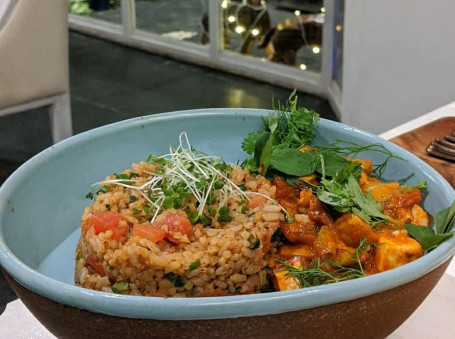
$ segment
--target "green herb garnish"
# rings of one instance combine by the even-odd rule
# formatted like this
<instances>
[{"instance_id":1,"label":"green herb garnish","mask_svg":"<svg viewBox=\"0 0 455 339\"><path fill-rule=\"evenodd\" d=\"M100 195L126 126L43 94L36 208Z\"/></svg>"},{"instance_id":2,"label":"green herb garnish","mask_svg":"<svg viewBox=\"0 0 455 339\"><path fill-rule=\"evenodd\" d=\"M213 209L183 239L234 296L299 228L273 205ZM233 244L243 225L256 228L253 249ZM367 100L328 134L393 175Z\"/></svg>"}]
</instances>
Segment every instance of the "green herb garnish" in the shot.
<instances>
[{"instance_id":1,"label":"green herb garnish","mask_svg":"<svg viewBox=\"0 0 455 339\"><path fill-rule=\"evenodd\" d=\"M175 287L180 287L184 286L184 282L185 283L182 277L172 272L170 272L165 274L164 273L163 277L173 283Z\"/></svg>"},{"instance_id":2,"label":"green herb garnish","mask_svg":"<svg viewBox=\"0 0 455 339\"><path fill-rule=\"evenodd\" d=\"M250 248L255 249L259 248L260 246L260 241L257 237L256 239L251 233L248 239L248 240L250 243Z\"/></svg>"},{"instance_id":3,"label":"green herb garnish","mask_svg":"<svg viewBox=\"0 0 455 339\"><path fill-rule=\"evenodd\" d=\"M284 267L282 271L286 271L291 275L296 277L300 282L302 287L307 287L316 286L354 279L366 276L360 260L360 252L364 250L370 243L364 238L360 243L352 257L352 259L356 267L350 266L343 266L331 260L323 261L319 258L313 261L310 267L304 267L301 269L295 267L283 261L277 261L278 263L283 265Z\"/></svg>"},{"instance_id":4,"label":"green herb garnish","mask_svg":"<svg viewBox=\"0 0 455 339\"><path fill-rule=\"evenodd\" d=\"M197 260L193 262L189 265L189 269L192 270L196 269L196 268L200 267L201 263L200 264L200 260Z\"/></svg>"},{"instance_id":5,"label":"green herb garnish","mask_svg":"<svg viewBox=\"0 0 455 339\"><path fill-rule=\"evenodd\" d=\"M341 184L335 180L330 181L324 178L321 181L322 185L317 194L319 199L324 203L328 204L341 213L352 212L359 216L371 225L374 225L381 222L387 221L389 218L382 213L382 206L374 200L373 196L369 193L365 195L361 189L355 177L352 174L348 177L347 181Z\"/></svg>"},{"instance_id":6,"label":"green herb garnish","mask_svg":"<svg viewBox=\"0 0 455 339\"><path fill-rule=\"evenodd\" d=\"M267 174L269 167L282 171L287 174L296 175L307 175L301 173L312 173L312 168L311 163L307 165L305 159L312 157L312 153L308 155L299 154L299 149L310 144L315 135L314 129L320 116L314 111L297 107L297 101L296 90L290 96L286 104L284 105L279 104L274 113L270 114L267 118L263 118L264 127L262 131L252 132L242 141L242 149L253 157L248 159L244 162L250 170L256 171L262 167L262 174ZM287 156L292 153L292 157Z\"/></svg>"},{"instance_id":7,"label":"green herb garnish","mask_svg":"<svg viewBox=\"0 0 455 339\"><path fill-rule=\"evenodd\" d=\"M109 186L107 185L105 185L101 187L96 193L98 195L102 193L106 193L109 189Z\"/></svg>"},{"instance_id":8,"label":"green herb garnish","mask_svg":"<svg viewBox=\"0 0 455 339\"><path fill-rule=\"evenodd\" d=\"M434 222L436 231L431 228L425 226L421 226L410 224L406 224L405 227L409 234L420 243L424 251L430 251L436 247L441 243L454 235L453 229L455 226L455 200L451 206L440 211L434 216Z\"/></svg>"},{"instance_id":9,"label":"green herb garnish","mask_svg":"<svg viewBox=\"0 0 455 339\"><path fill-rule=\"evenodd\" d=\"M112 285L111 290L115 293L120 293L125 291L129 289L129 283L127 282L117 282Z\"/></svg>"},{"instance_id":10,"label":"green herb garnish","mask_svg":"<svg viewBox=\"0 0 455 339\"><path fill-rule=\"evenodd\" d=\"M225 206L223 206L219 208L218 211L219 217L218 215L218 220L224 222L228 222L232 221L232 217L230 214L231 211L230 211L229 207Z\"/></svg>"},{"instance_id":11,"label":"green herb garnish","mask_svg":"<svg viewBox=\"0 0 455 339\"><path fill-rule=\"evenodd\" d=\"M391 159L397 159L402 161L406 160L396 155L387 149L384 145L380 144L361 145L351 142L341 140L337 140L326 146L321 146L316 148L320 151L328 151L332 153L338 154L344 157L352 157L354 158L358 156L358 154L365 152L372 152L382 154L385 158L382 163L376 164L373 165L373 173L375 177L381 178L386 167L388 163Z\"/></svg>"}]
</instances>

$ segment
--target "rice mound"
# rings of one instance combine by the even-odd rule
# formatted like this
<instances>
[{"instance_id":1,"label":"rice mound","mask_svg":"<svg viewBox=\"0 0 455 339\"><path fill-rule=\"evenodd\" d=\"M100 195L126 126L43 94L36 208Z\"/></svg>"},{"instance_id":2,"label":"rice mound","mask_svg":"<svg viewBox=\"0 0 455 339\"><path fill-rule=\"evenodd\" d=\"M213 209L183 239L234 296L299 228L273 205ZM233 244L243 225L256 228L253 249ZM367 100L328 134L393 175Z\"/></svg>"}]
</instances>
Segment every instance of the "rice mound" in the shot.
<instances>
[{"instance_id":1,"label":"rice mound","mask_svg":"<svg viewBox=\"0 0 455 339\"><path fill-rule=\"evenodd\" d=\"M98 195L92 205L86 207L82 216L81 236L76 249L75 284L82 287L107 292L113 292L113 285L117 282L127 283L128 288L119 293L132 295L170 297L197 297L255 293L268 285L267 270L267 260L276 250L276 244L270 240L284 218L281 208L274 200L276 188L266 179L258 175L253 175L238 166L234 166L229 176L236 185L245 185L245 195L251 197L258 194L269 197L264 204L246 211L239 195L229 198L226 205L231 209L232 222L223 222L213 219L211 225L205 227L201 224L194 225L191 234L181 236L177 245L166 240L155 242L129 234L119 241L111 239L112 231L96 234L93 227L88 227L88 220L92 214L109 210L120 213L129 225L149 223L151 217L144 211L147 201L137 191L117 185L110 184L107 192ZM128 174L132 172L137 174L135 185L139 186L151 178L155 166L144 162L132 165L131 169L121 172ZM102 266L103 274L96 270L87 262L87 258L96 258ZM113 180L116 176L108 176L105 180ZM251 239L255 239L256 243L252 246Z\"/></svg>"}]
</instances>

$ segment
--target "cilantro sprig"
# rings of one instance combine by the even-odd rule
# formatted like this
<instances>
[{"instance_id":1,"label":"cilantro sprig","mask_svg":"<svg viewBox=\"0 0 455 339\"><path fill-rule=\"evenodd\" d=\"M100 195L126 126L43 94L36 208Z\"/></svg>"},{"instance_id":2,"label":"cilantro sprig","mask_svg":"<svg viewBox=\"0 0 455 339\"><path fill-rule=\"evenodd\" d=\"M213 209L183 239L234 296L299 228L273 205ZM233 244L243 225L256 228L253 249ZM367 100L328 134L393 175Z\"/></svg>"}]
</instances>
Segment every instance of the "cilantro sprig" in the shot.
<instances>
[{"instance_id":1,"label":"cilantro sprig","mask_svg":"<svg viewBox=\"0 0 455 339\"><path fill-rule=\"evenodd\" d=\"M295 90L284 105L280 104L275 108L275 112L270 114L267 118L263 118L263 129L260 131L249 133L242 143L242 149L253 157L246 160L246 165L250 170L255 171L261 170L262 174L267 174L269 167L277 169L284 163L280 159L286 156L286 152L292 152L310 144L315 136L314 129L319 119L319 115L315 111L304 108L297 107L297 98ZM299 166L306 159L297 159L291 167L300 173ZM294 153L293 162L297 153Z\"/></svg>"},{"instance_id":2,"label":"cilantro sprig","mask_svg":"<svg viewBox=\"0 0 455 339\"><path fill-rule=\"evenodd\" d=\"M371 194L372 193L364 194L360 187L356 178L351 173L346 181L339 183L336 179L330 180L323 178L321 181L322 185L319 187L317 192L319 200L331 206L340 213L352 212L358 215L368 223L373 226L378 223L389 220L382 212L382 205L376 202Z\"/></svg>"}]
</instances>

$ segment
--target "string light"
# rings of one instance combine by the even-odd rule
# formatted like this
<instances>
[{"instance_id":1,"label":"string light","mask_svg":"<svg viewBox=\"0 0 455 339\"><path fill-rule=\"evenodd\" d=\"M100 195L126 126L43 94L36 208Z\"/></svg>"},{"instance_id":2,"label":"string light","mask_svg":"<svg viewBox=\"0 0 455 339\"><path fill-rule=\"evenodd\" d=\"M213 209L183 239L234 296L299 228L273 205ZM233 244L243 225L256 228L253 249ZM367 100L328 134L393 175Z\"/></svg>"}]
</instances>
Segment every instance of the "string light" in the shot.
<instances>
[{"instance_id":1,"label":"string light","mask_svg":"<svg viewBox=\"0 0 455 339\"><path fill-rule=\"evenodd\" d=\"M228 7L228 1L227 0L223 0L221 4L221 6L224 10L225 9Z\"/></svg>"},{"instance_id":2,"label":"string light","mask_svg":"<svg viewBox=\"0 0 455 339\"><path fill-rule=\"evenodd\" d=\"M301 13L300 10L297 10L293 13L297 16L300 16Z\"/></svg>"},{"instance_id":3,"label":"string light","mask_svg":"<svg viewBox=\"0 0 455 339\"><path fill-rule=\"evenodd\" d=\"M304 64L300 64L299 67L301 70L306 70L307 68L308 67Z\"/></svg>"},{"instance_id":4,"label":"string light","mask_svg":"<svg viewBox=\"0 0 455 339\"><path fill-rule=\"evenodd\" d=\"M235 31L239 34L243 33L245 31L245 27L241 26L237 26L235 29Z\"/></svg>"},{"instance_id":5,"label":"string light","mask_svg":"<svg viewBox=\"0 0 455 339\"><path fill-rule=\"evenodd\" d=\"M342 30L342 26L341 25L337 25L335 29L336 29L337 32L340 32Z\"/></svg>"},{"instance_id":6,"label":"string light","mask_svg":"<svg viewBox=\"0 0 455 339\"><path fill-rule=\"evenodd\" d=\"M251 34L254 36L258 36L260 32L259 29L255 28L251 31Z\"/></svg>"},{"instance_id":7,"label":"string light","mask_svg":"<svg viewBox=\"0 0 455 339\"><path fill-rule=\"evenodd\" d=\"M325 13L326 12L326 8L325 7L321 7L321 13Z\"/></svg>"},{"instance_id":8,"label":"string light","mask_svg":"<svg viewBox=\"0 0 455 339\"><path fill-rule=\"evenodd\" d=\"M228 21L231 23L235 22L236 20L235 16L232 16L232 15L228 17Z\"/></svg>"},{"instance_id":9,"label":"string light","mask_svg":"<svg viewBox=\"0 0 455 339\"><path fill-rule=\"evenodd\" d=\"M320 48L318 47L313 47L312 50L313 53L316 54L320 53Z\"/></svg>"}]
</instances>

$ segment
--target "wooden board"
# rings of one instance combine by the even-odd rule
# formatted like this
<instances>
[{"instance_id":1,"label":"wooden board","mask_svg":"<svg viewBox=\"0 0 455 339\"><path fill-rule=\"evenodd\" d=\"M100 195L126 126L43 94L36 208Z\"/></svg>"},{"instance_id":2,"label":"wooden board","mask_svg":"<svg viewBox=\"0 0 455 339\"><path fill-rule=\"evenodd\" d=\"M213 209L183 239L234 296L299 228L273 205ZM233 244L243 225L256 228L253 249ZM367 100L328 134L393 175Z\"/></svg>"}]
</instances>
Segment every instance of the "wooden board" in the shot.
<instances>
[{"instance_id":1,"label":"wooden board","mask_svg":"<svg viewBox=\"0 0 455 339\"><path fill-rule=\"evenodd\" d=\"M455 117L445 117L411 131L389 140L405 149L413 153L426 162L435 169L455 188L455 164L429 155L426 151L426 149L431 141L437 137L442 138L446 135L451 134L454 129L455 131Z\"/></svg>"}]
</instances>

